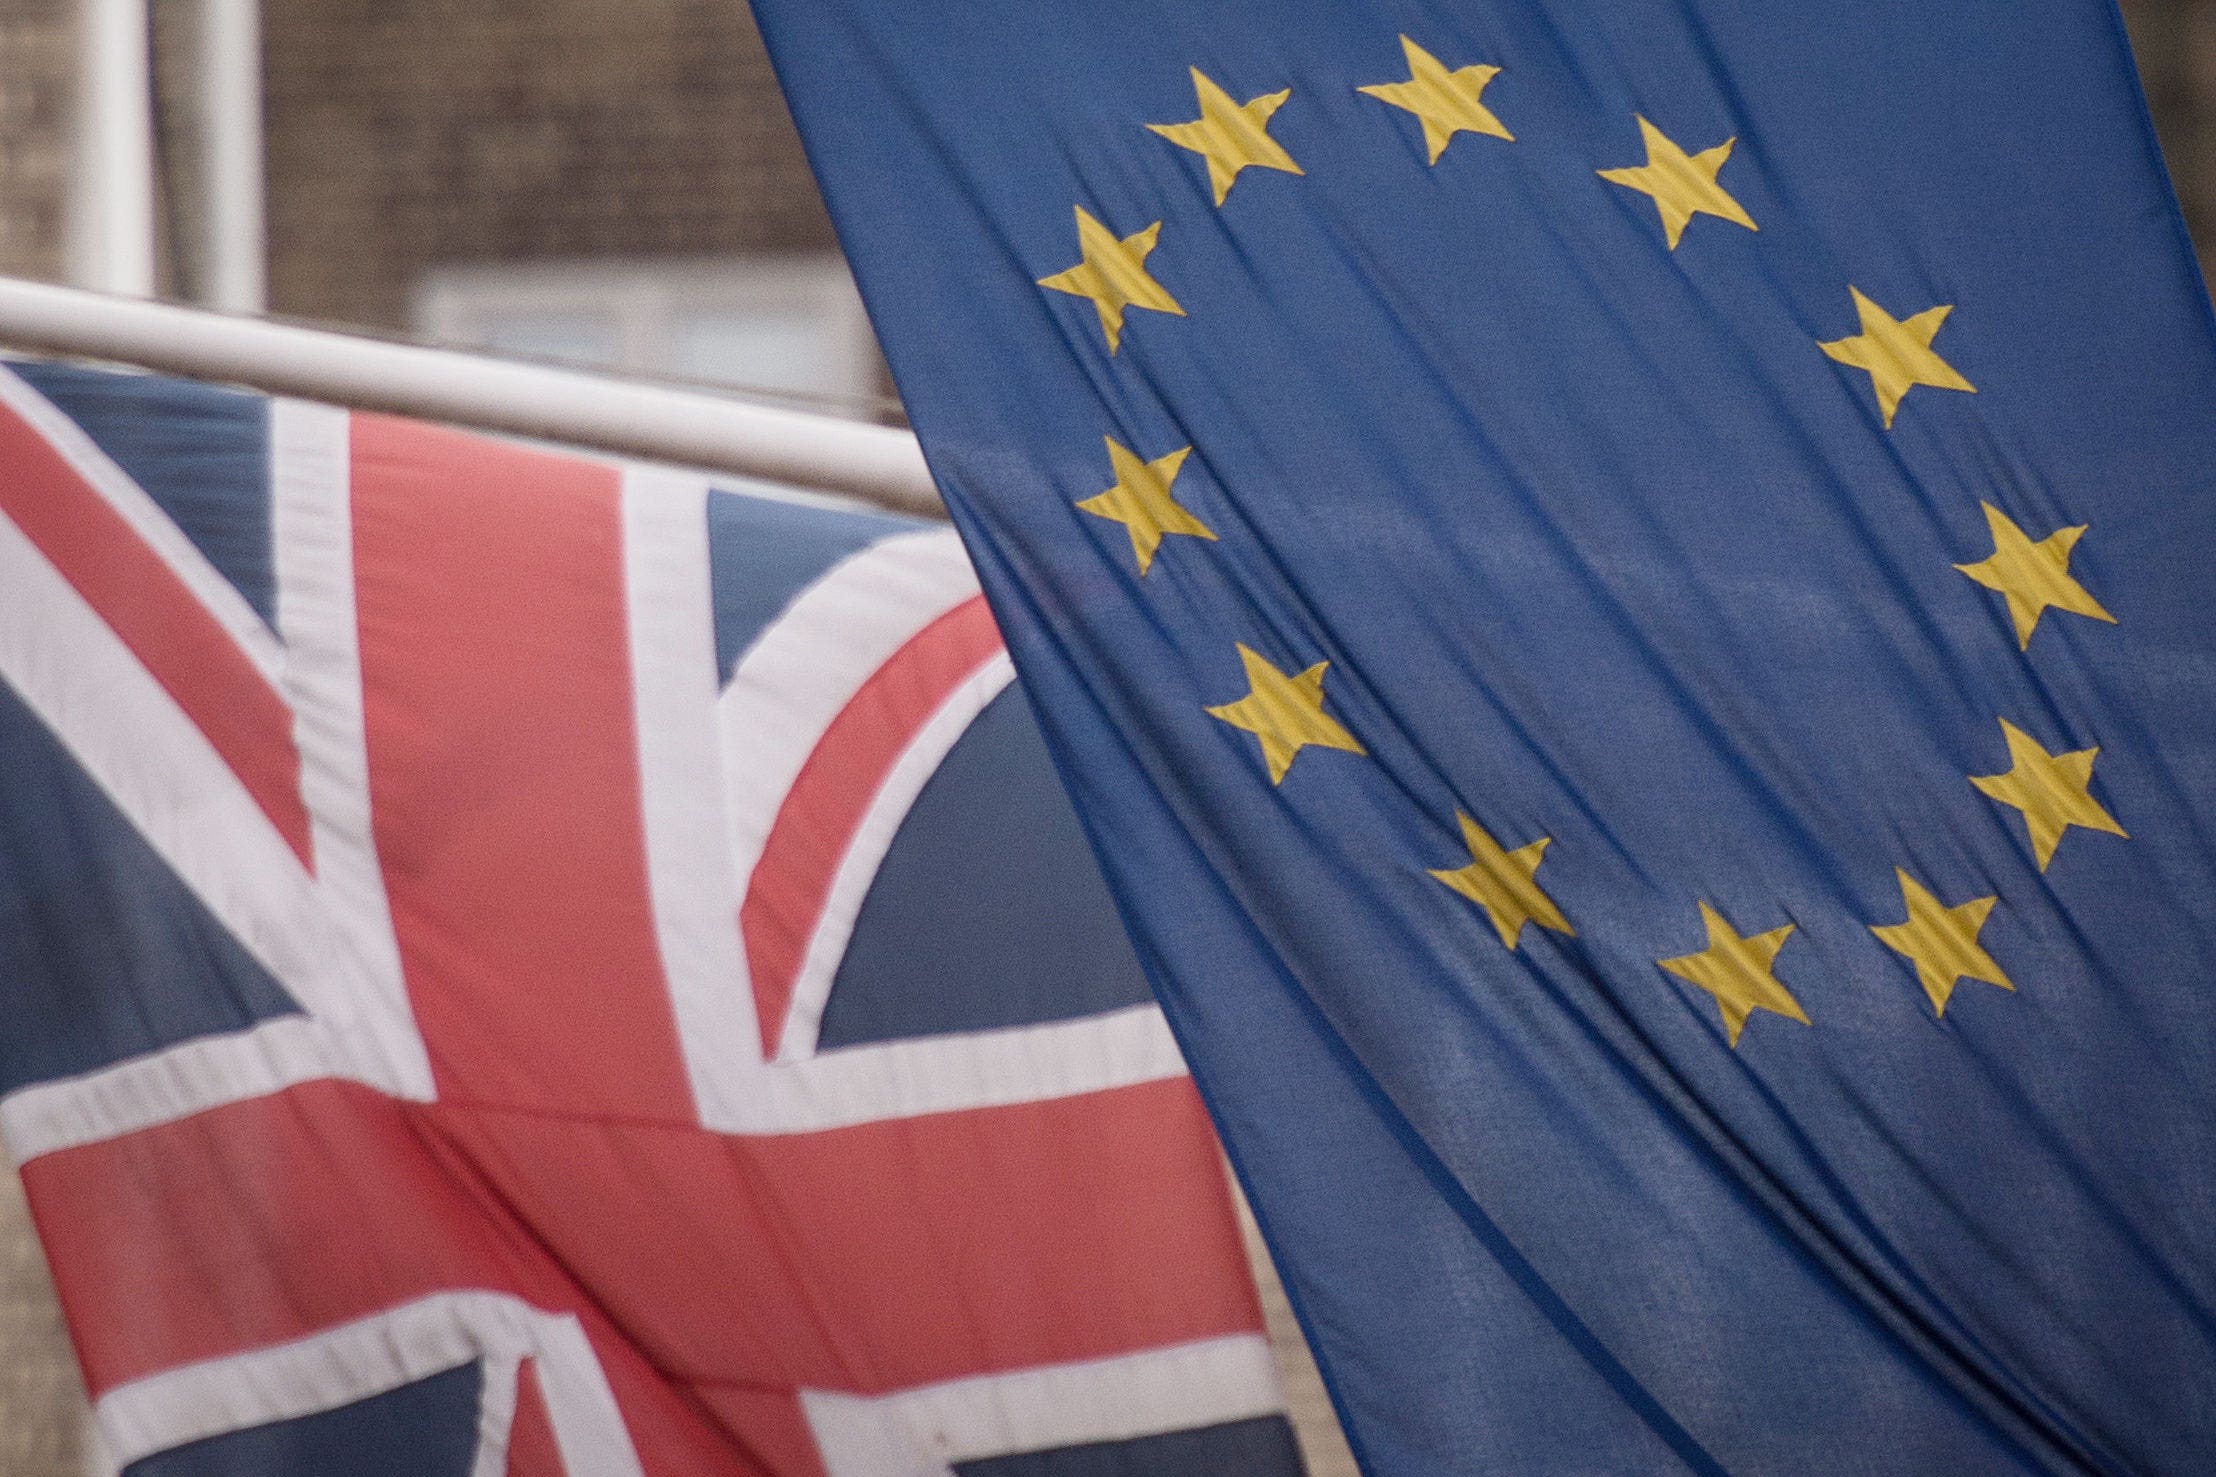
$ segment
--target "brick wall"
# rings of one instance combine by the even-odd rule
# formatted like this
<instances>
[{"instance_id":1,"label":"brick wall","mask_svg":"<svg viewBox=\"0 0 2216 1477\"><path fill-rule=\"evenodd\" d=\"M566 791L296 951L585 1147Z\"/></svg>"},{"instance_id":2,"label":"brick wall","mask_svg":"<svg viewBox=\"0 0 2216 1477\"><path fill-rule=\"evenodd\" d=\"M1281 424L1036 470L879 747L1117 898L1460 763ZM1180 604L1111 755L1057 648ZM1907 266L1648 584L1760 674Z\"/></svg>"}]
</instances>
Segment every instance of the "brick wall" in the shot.
<instances>
[{"instance_id":1,"label":"brick wall","mask_svg":"<svg viewBox=\"0 0 2216 1477\"><path fill-rule=\"evenodd\" d=\"M2146 94L2189 225L2199 246L2204 272L2216 283L2216 0L2122 0L2122 8L2130 30Z\"/></svg>"},{"instance_id":2,"label":"brick wall","mask_svg":"<svg viewBox=\"0 0 2216 1477\"><path fill-rule=\"evenodd\" d=\"M0 0L0 275L53 279L64 271L63 194L67 156L65 122L73 41L67 0ZM14 1174L0 1161L0 1472L10 1477L81 1477L82 1395L43 1264Z\"/></svg>"},{"instance_id":3,"label":"brick wall","mask_svg":"<svg viewBox=\"0 0 2216 1477\"><path fill-rule=\"evenodd\" d=\"M282 312L389 328L403 327L410 286L428 265L517 259L829 249L832 238L756 32L739 0L270 0L266 22L273 304Z\"/></svg>"},{"instance_id":4,"label":"brick wall","mask_svg":"<svg viewBox=\"0 0 2216 1477\"><path fill-rule=\"evenodd\" d=\"M68 151L66 125L73 46L69 0L0 0L0 275L56 280L65 269L63 203ZM38 1245L32 1233L18 1182L0 1155L0 1473L10 1477L82 1477L79 1443L83 1398Z\"/></svg>"},{"instance_id":5,"label":"brick wall","mask_svg":"<svg viewBox=\"0 0 2216 1477\"><path fill-rule=\"evenodd\" d=\"M266 7L273 297L280 312L390 329L404 327L408 289L427 266L519 258L821 250L831 239L753 28L733 0L271 0ZM71 0L0 0L0 274L56 278L62 271ZM2216 265L2216 0L2122 0L2165 149L2205 259ZM154 0L165 101L163 137L178 200L191 196L190 0ZM178 281L194 280L191 233L178 230Z\"/></svg>"},{"instance_id":6,"label":"brick wall","mask_svg":"<svg viewBox=\"0 0 2216 1477\"><path fill-rule=\"evenodd\" d=\"M0 0L0 275L53 278L63 271L63 186L66 164L65 115L72 47L68 0Z\"/></svg>"},{"instance_id":7,"label":"brick wall","mask_svg":"<svg viewBox=\"0 0 2216 1477\"><path fill-rule=\"evenodd\" d=\"M280 312L389 329L404 328L410 287L431 265L526 258L681 255L829 249L832 237L755 31L738 0L269 0L267 11L273 303ZM2205 261L2216 269L2216 0L2123 0L2158 123Z\"/></svg>"},{"instance_id":8,"label":"brick wall","mask_svg":"<svg viewBox=\"0 0 2216 1477\"><path fill-rule=\"evenodd\" d=\"M409 288L432 265L538 257L693 255L826 249L830 234L753 28L735 0L268 0L266 22L273 302L280 312L387 329L404 328ZM61 274L70 0L0 0L0 273L51 278ZM2204 257L2216 264L2216 0L2123 0L2156 121ZM155 0L165 154L178 201L192 196L191 0ZM190 223L177 222L175 279L189 285L197 275Z\"/></svg>"},{"instance_id":9,"label":"brick wall","mask_svg":"<svg viewBox=\"0 0 2216 1477\"><path fill-rule=\"evenodd\" d=\"M84 1477L79 1438L85 1417L79 1377L68 1349L44 1264L31 1230L20 1188L12 1172L0 1166L0 1473L10 1477Z\"/></svg>"}]
</instances>

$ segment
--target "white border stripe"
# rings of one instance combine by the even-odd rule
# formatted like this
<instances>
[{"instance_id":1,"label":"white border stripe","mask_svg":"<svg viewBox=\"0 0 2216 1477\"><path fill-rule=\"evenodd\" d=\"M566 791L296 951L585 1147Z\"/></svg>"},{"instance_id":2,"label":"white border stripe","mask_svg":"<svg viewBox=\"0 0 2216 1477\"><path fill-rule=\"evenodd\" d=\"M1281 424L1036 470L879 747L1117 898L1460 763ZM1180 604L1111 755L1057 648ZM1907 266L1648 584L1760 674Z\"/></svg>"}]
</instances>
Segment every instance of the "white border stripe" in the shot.
<instances>
[{"instance_id":1,"label":"white border stripe","mask_svg":"<svg viewBox=\"0 0 2216 1477\"><path fill-rule=\"evenodd\" d=\"M1284 1405L1267 1339L1248 1333L1099 1360L965 1379L873 1398L804 1390L801 1405L831 1477L944 1477L956 1462L1098 1442L1123 1440L1282 1413Z\"/></svg>"},{"instance_id":2,"label":"white border stripe","mask_svg":"<svg viewBox=\"0 0 2216 1477\"><path fill-rule=\"evenodd\" d=\"M705 481L660 469L631 468L624 474L624 554L647 870L661 957L697 1111L710 1128L747 1122L753 1090L747 1064L760 1056L759 1036L738 935L739 894L730 872L723 822L724 786L714 721L719 686L710 585Z\"/></svg>"},{"instance_id":3,"label":"white border stripe","mask_svg":"<svg viewBox=\"0 0 2216 1477\"><path fill-rule=\"evenodd\" d=\"M470 1477L506 1477L509 1449L518 1395L522 1359L506 1355L486 1355L482 1361L482 1387L480 1393L476 1455L470 1470Z\"/></svg>"},{"instance_id":4,"label":"white border stripe","mask_svg":"<svg viewBox=\"0 0 2216 1477\"><path fill-rule=\"evenodd\" d=\"M485 1291L439 1293L293 1341L164 1371L110 1390L95 1406L103 1470L112 1474L150 1455L211 1436L335 1409L474 1362L486 1360L486 1397L480 1411L477 1473L502 1471L514 1409L517 1365L523 1358L534 1358L554 1436L567 1470L582 1477L643 1477L640 1461L600 1365L575 1316L544 1313L511 1296Z\"/></svg>"},{"instance_id":5,"label":"white border stripe","mask_svg":"<svg viewBox=\"0 0 2216 1477\"><path fill-rule=\"evenodd\" d=\"M281 687L286 657L276 636L238 590L224 578L159 505L74 421L11 369L0 364L0 403L24 419L163 561L240 648L272 687Z\"/></svg>"},{"instance_id":6,"label":"white border stripe","mask_svg":"<svg viewBox=\"0 0 2216 1477\"><path fill-rule=\"evenodd\" d=\"M433 1071L410 1005L375 842L371 812L352 543L349 415L343 410L280 399L270 403L270 458L279 624L288 652L286 695L292 709L318 889L331 930L346 944L341 960L363 1029L364 1049L377 1051L387 1080L404 1096L427 1100L434 1095Z\"/></svg>"},{"instance_id":7,"label":"white border stripe","mask_svg":"<svg viewBox=\"0 0 2216 1477\"><path fill-rule=\"evenodd\" d=\"M732 1132L790 1132L935 1113L1052 1100L1185 1075L1186 1066L1159 1008L1149 1002L1090 1017L1045 1024L910 1039L819 1054L804 1061L760 1069L765 1091L757 1122Z\"/></svg>"},{"instance_id":8,"label":"white border stripe","mask_svg":"<svg viewBox=\"0 0 2216 1477\"><path fill-rule=\"evenodd\" d=\"M289 1015L231 1034L198 1038L77 1077L26 1085L0 1100L0 1134L19 1165L45 1154L111 1139L309 1081L339 1078L390 1091L376 1063L365 1060L357 1039L341 1036L312 1016Z\"/></svg>"}]
</instances>

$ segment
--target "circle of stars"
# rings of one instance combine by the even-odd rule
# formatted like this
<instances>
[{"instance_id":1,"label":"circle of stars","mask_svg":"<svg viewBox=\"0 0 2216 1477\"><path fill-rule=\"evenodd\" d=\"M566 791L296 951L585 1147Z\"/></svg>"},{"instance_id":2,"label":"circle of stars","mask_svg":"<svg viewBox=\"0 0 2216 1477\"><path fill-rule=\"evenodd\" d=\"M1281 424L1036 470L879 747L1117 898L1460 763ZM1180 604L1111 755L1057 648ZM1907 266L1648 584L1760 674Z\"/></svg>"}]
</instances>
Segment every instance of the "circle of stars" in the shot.
<instances>
[{"instance_id":1,"label":"circle of stars","mask_svg":"<svg viewBox=\"0 0 2216 1477\"><path fill-rule=\"evenodd\" d=\"M1279 787L1310 748L1365 756L1364 746L1327 707L1325 660L1290 674L1244 643L1234 644L1248 691L1203 712L1255 741L1270 785ZM2050 753L2030 732L1999 719L2008 769L1967 779L1979 793L2019 814L2034 861L2044 873L2071 827L2124 838L2128 833L2090 792L2097 747ZM2050 610L2114 625L2116 621L2069 569L2085 525L2062 527L2036 539L1992 503L1981 503L1993 552L1953 568L2000 599L2020 650L2028 654L2035 631ZM1890 432L1908 395L1920 388L1975 394L1977 389L1934 346L1955 305L1938 303L1899 317L1850 283L1857 332L1816 343L1824 357L1867 376L1881 432ZM1965 979L2013 992L2015 985L1978 940L1999 896L1945 903L1904 868L1895 868L1903 920L1867 925L1877 941L1904 961L1939 1019ZM1657 960L1658 969L1711 996L1732 1049L1757 1011L1810 1025L1810 1017L1776 970L1795 923L1743 935L1713 902L1695 899L1706 943L1694 952ZM1146 124L1147 130L1201 160L1219 211L1250 169L1299 176L1306 172L1269 128L1294 95L1289 86L1240 100L1220 83L1192 67L1197 118ZM1573 938L1576 931L1537 876L1552 838L1543 835L1507 846L1474 817L1455 812L1466 863L1424 870L1483 914L1506 951L1523 948L1528 926ZM1754 233L1761 227L1723 181L1737 138L1689 151L1643 115L1635 115L1645 162L1594 170L1600 180L1648 199L1672 254L1702 215ZM1043 289L1089 301L1112 359L1120 346L1128 309L1184 318L1185 310L1148 268L1163 222L1121 236L1079 205L1075 209L1079 261L1038 280ZM1415 120L1431 167L1464 135L1511 144L1516 136L1483 99L1502 67L1474 62L1451 66L1404 34L1399 39L1407 76L1353 89ZM1105 437L1111 486L1073 504L1082 513L1121 525L1143 580L1170 537L1214 542L1218 535L1173 493L1191 445L1149 457Z\"/></svg>"}]
</instances>

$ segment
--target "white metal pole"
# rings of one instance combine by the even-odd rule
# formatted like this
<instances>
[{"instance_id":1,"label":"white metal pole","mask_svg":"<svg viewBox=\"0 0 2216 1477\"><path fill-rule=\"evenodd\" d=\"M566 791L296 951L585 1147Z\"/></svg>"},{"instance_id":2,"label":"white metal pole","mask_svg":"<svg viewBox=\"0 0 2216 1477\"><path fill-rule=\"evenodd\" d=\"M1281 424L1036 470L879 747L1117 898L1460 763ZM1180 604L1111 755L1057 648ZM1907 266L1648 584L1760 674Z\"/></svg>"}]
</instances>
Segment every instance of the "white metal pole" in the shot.
<instances>
[{"instance_id":1,"label":"white metal pole","mask_svg":"<svg viewBox=\"0 0 2216 1477\"><path fill-rule=\"evenodd\" d=\"M70 202L70 261L72 281L97 290L142 297L152 296L155 286L155 200L152 100L147 0L81 0L78 10L79 66L76 105L76 147Z\"/></svg>"},{"instance_id":2,"label":"white metal pole","mask_svg":"<svg viewBox=\"0 0 2216 1477\"><path fill-rule=\"evenodd\" d=\"M202 0L200 19L200 74L203 159L203 226L207 268L204 299L211 308L238 313L261 313L266 307L265 225L260 0Z\"/></svg>"},{"instance_id":3,"label":"white metal pole","mask_svg":"<svg viewBox=\"0 0 2216 1477\"><path fill-rule=\"evenodd\" d=\"M0 345L67 356L121 362L255 389L580 445L614 453L852 495L893 509L936 513L940 504L916 441L907 431L583 372L379 340L29 282L0 279Z\"/></svg>"}]
</instances>

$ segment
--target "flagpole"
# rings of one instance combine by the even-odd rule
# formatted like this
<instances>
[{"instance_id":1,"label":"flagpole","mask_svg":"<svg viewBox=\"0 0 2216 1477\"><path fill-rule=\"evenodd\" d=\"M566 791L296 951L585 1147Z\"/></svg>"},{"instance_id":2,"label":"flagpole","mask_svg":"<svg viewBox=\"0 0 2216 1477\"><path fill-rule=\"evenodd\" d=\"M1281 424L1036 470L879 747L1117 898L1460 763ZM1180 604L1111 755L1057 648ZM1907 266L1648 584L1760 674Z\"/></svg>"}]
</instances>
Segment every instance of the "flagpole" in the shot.
<instances>
[{"instance_id":1,"label":"flagpole","mask_svg":"<svg viewBox=\"0 0 2216 1477\"><path fill-rule=\"evenodd\" d=\"M202 295L208 306L235 313L260 313L266 308L266 275L260 0L200 0L199 69L202 127L204 238L207 266Z\"/></svg>"},{"instance_id":2,"label":"flagpole","mask_svg":"<svg viewBox=\"0 0 2216 1477\"><path fill-rule=\"evenodd\" d=\"M500 359L12 279L0 279L0 344L40 353L117 362L264 391L518 435L850 496L898 511L937 514L941 507L915 438L906 431L696 391L648 384L546 365Z\"/></svg>"},{"instance_id":3,"label":"flagpole","mask_svg":"<svg viewBox=\"0 0 2216 1477\"><path fill-rule=\"evenodd\" d=\"M86 287L139 297L151 296L156 287L156 238L150 43L147 0L81 0L76 12L78 64L73 130L74 157L68 202L69 270L71 280Z\"/></svg>"}]
</instances>

